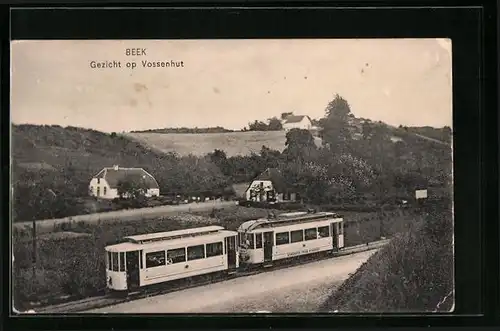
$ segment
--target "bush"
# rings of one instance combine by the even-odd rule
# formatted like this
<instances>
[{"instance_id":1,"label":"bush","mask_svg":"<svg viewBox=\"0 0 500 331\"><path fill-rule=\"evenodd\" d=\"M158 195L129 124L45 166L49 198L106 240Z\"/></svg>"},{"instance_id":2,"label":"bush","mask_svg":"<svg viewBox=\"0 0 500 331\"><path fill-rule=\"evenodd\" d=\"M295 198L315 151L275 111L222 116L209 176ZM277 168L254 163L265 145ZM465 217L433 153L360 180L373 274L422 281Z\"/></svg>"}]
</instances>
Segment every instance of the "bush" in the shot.
<instances>
[{"instance_id":1,"label":"bush","mask_svg":"<svg viewBox=\"0 0 500 331\"><path fill-rule=\"evenodd\" d=\"M450 209L440 210L436 209L432 210L426 209L426 214L412 222L408 223L409 230L398 235L387 245L371 257L325 302L321 310L348 312L418 312L433 311L439 301L443 299L453 288L453 255L452 240L453 236L452 217Z\"/></svg>"}]
</instances>

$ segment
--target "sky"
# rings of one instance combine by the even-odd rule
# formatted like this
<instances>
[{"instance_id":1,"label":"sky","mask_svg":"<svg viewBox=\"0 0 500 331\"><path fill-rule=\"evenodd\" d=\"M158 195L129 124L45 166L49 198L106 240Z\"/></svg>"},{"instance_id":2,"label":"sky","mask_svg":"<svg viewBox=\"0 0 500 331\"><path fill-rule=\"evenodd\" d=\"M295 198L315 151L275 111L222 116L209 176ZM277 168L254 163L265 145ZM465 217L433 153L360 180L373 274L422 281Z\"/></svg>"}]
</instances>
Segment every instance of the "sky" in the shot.
<instances>
[{"instance_id":1,"label":"sky","mask_svg":"<svg viewBox=\"0 0 500 331\"><path fill-rule=\"evenodd\" d=\"M451 41L447 39L289 39L269 40L127 40L13 41L11 47L11 121L16 124L53 124L90 128L107 132L116 132L171 127L205 127L222 126L229 129L241 129L253 120L264 120L288 111L318 119L324 115L327 104L337 93L348 101L355 116L396 125L417 126L452 127ZM183 62L181 67L143 68L141 61ZM121 61L121 68L91 68L90 61ZM127 48L145 48L145 55L129 56L125 54ZM133 69L125 67L127 62L135 62L137 66Z\"/></svg>"}]
</instances>

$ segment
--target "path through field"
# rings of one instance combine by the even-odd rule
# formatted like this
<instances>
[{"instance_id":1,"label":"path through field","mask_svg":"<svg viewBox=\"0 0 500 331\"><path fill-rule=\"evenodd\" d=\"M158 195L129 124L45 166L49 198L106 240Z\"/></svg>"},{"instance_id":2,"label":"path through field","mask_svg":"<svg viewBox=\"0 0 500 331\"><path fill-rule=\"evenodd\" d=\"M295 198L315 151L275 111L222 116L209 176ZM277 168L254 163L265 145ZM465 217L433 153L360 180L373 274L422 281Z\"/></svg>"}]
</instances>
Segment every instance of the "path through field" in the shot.
<instances>
[{"instance_id":1,"label":"path through field","mask_svg":"<svg viewBox=\"0 0 500 331\"><path fill-rule=\"evenodd\" d=\"M205 211L217 208L227 207L236 205L236 201L209 201L205 202L185 204L181 205L174 205L160 206L148 208L121 210L109 212L74 216L57 219L52 219L36 221L37 233L51 232L53 230L55 225L63 223L83 221L87 223L96 223L99 221L112 221L116 220L125 221L130 221L142 218L152 218L182 212ZM13 227L21 229L27 227L32 228L32 222L20 222L13 224Z\"/></svg>"}]
</instances>

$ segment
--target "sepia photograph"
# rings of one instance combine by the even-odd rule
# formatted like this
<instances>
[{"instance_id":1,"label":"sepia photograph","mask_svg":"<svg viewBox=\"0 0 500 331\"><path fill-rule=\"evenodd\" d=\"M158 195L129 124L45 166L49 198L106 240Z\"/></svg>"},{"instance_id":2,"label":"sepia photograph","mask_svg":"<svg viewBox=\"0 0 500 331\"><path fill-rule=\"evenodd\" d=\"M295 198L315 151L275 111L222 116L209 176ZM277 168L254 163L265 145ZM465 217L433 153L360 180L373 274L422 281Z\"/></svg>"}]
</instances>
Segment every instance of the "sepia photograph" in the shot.
<instances>
[{"instance_id":1,"label":"sepia photograph","mask_svg":"<svg viewBox=\"0 0 500 331\"><path fill-rule=\"evenodd\" d=\"M452 44L450 39L231 39L167 40L27 40L11 42L11 174L11 296L15 314L47 314L240 313L245 314L306 313L352 314L361 313L439 313L455 311L454 282Z\"/></svg>"}]
</instances>

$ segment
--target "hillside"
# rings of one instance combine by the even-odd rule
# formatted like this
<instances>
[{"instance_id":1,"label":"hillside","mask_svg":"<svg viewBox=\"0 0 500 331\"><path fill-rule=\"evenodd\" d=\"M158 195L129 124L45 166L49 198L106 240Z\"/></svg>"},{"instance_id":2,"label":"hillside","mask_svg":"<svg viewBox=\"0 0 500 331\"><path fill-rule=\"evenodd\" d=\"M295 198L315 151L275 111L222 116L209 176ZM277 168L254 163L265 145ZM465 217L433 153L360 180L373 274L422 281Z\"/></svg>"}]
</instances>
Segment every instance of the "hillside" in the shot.
<instances>
[{"instance_id":1,"label":"hillside","mask_svg":"<svg viewBox=\"0 0 500 331\"><path fill-rule=\"evenodd\" d=\"M12 181L14 194L13 211L14 220L28 221L35 219L62 217L97 211L96 202L89 204L81 199L88 196L88 185L92 176L102 169L116 164L125 167L142 167L158 179L161 193L212 192L224 190L230 183L217 167L207 159L188 157L181 158L175 155L161 153L147 148L141 144L124 136L87 129L72 127L29 125L13 125L11 130L12 140L12 158L13 162Z\"/></svg>"},{"instance_id":2,"label":"hillside","mask_svg":"<svg viewBox=\"0 0 500 331\"><path fill-rule=\"evenodd\" d=\"M390 243L375 254L362 266L323 304L322 311L357 312L415 312L450 311L453 306L453 267L454 263L452 242L453 232L453 224L450 203L433 206L423 211L423 216L410 226L407 232L396 236Z\"/></svg>"},{"instance_id":3,"label":"hillside","mask_svg":"<svg viewBox=\"0 0 500 331\"><path fill-rule=\"evenodd\" d=\"M74 127L63 127L56 125L49 126L31 125L12 125L12 157L18 167L35 170L42 168L52 170L60 170L70 165L70 164L79 169L84 169L91 174L96 173L104 167L116 164L126 167L127 166L150 165L152 160L162 155L142 145L123 136L114 134L108 134L94 130Z\"/></svg>"},{"instance_id":4,"label":"hillside","mask_svg":"<svg viewBox=\"0 0 500 331\"><path fill-rule=\"evenodd\" d=\"M161 194L179 194L187 196L194 194L217 196L229 194L228 185L249 182L268 167L280 167L290 182L308 188L303 192L306 198L317 203L326 203L357 200L376 196L380 199L411 191L415 186L440 187L447 190L451 171L451 147L445 143L436 143L433 138L424 138L401 128L392 128L379 123L370 125L369 130L379 131L377 140L365 139L357 126L357 137L350 142L352 155L344 155L331 159L331 153L328 148L318 149L309 156L309 162L303 167L297 167L297 156L289 153L302 153L307 150L293 148L283 153L287 136L284 131L216 133L206 134L169 134L149 133L109 134L89 129L72 127L29 125L12 125L13 186L14 198L14 219L22 221L70 216L114 209L110 206L88 198L88 186L90 178L103 168L117 164L123 167L142 167L158 180ZM311 137L310 143L314 146L321 146L320 139ZM383 131L376 128L384 126Z\"/></svg>"},{"instance_id":5,"label":"hillside","mask_svg":"<svg viewBox=\"0 0 500 331\"><path fill-rule=\"evenodd\" d=\"M186 128L188 127L172 128L153 129L145 130L138 130L130 131L133 133L174 133L179 134L194 133L198 134L203 133L217 133L234 132L234 130L225 129L225 128L218 126L219 127L197 128Z\"/></svg>"},{"instance_id":6,"label":"hillside","mask_svg":"<svg viewBox=\"0 0 500 331\"><path fill-rule=\"evenodd\" d=\"M219 132L215 131L208 133L194 133L196 129L181 128L177 129L163 129L144 131L133 131L125 135L147 147L163 153L175 152L180 155L190 155L203 156L219 148L226 152L227 157L248 155L252 153L259 153L263 146L282 152L285 148L286 136L286 131L261 131ZM392 142L403 140L412 143L424 141L438 143L444 145L451 144L451 130L447 128L419 127L394 127L381 122L374 122L369 120L357 118L352 116L349 124L352 133L360 139L363 133L363 123L370 123L370 125L382 127L389 132ZM315 143L319 148L322 144L321 138L315 136Z\"/></svg>"},{"instance_id":7,"label":"hillside","mask_svg":"<svg viewBox=\"0 0 500 331\"><path fill-rule=\"evenodd\" d=\"M239 155L248 155L252 153L259 153L263 145L271 149L281 151L285 148L286 135L285 131L267 131L263 132L257 131L249 131L247 132L209 133L193 134L171 133L127 133L127 136L155 150L167 153L170 152L175 152L181 155L194 154L192 155L202 156L212 152L216 149L223 149L228 157ZM321 147L321 139L316 137L316 144Z\"/></svg>"}]
</instances>

